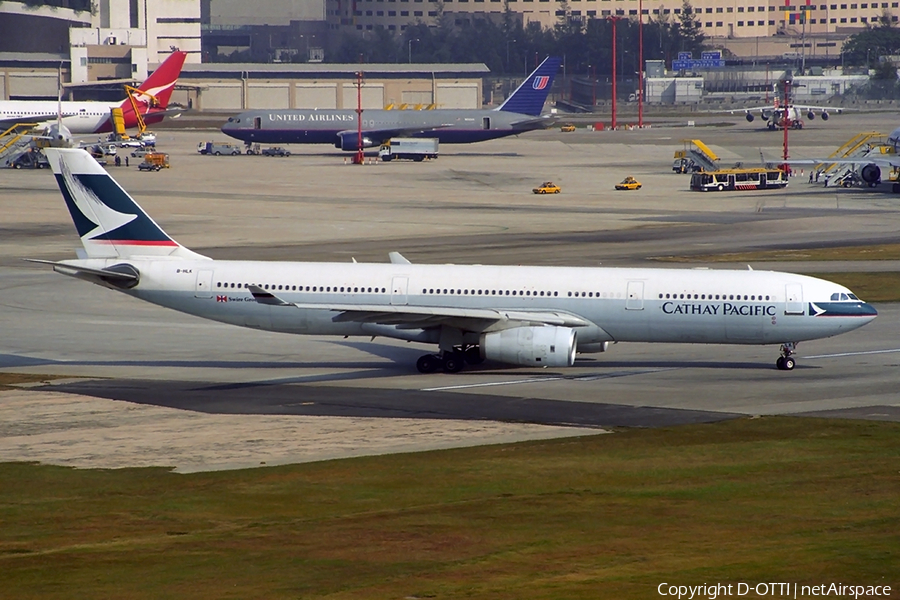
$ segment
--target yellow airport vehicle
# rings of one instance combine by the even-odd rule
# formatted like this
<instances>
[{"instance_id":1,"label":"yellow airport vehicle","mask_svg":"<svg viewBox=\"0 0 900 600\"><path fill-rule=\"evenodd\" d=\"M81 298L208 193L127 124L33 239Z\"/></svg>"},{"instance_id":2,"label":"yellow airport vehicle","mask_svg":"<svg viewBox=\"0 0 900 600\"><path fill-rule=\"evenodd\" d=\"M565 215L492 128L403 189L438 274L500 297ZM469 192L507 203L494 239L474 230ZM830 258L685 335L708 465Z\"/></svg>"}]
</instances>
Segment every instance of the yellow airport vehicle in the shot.
<instances>
[{"instance_id":1,"label":"yellow airport vehicle","mask_svg":"<svg viewBox=\"0 0 900 600\"><path fill-rule=\"evenodd\" d=\"M562 125L560 129L562 133L563 132L573 132L577 129L576 128L573 124L569 123Z\"/></svg>"},{"instance_id":2,"label":"yellow airport vehicle","mask_svg":"<svg viewBox=\"0 0 900 600\"><path fill-rule=\"evenodd\" d=\"M158 171L164 168L168 168L170 167L168 154L156 152L151 153L144 154L143 161L138 166L139 170L154 171Z\"/></svg>"},{"instance_id":3,"label":"yellow airport vehicle","mask_svg":"<svg viewBox=\"0 0 900 600\"><path fill-rule=\"evenodd\" d=\"M642 184L631 176L628 176L621 182L615 185L615 190L638 190L642 188Z\"/></svg>"},{"instance_id":4,"label":"yellow airport vehicle","mask_svg":"<svg viewBox=\"0 0 900 600\"><path fill-rule=\"evenodd\" d=\"M533 194L557 194L561 192L561 188L552 182L543 182L539 187L533 189Z\"/></svg>"}]
</instances>

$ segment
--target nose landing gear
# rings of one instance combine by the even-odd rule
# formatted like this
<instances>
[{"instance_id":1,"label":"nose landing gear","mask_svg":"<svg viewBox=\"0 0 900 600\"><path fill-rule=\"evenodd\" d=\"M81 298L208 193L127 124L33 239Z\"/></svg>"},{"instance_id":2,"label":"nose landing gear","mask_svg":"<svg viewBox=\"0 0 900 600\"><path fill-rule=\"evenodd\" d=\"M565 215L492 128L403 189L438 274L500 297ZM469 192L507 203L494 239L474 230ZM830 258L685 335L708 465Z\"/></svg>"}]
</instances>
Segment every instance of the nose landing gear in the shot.
<instances>
[{"instance_id":1,"label":"nose landing gear","mask_svg":"<svg viewBox=\"0 0 900 600\"><path fill-rule=\"evenodd\" d=\"M776 361L776 367L780 370L784 370L788 371L793 370L796 364L795 360L792 356L796 349L797 344L792 342L787 342L781 346L781 356Z\"/></svg>"}]
</instances>

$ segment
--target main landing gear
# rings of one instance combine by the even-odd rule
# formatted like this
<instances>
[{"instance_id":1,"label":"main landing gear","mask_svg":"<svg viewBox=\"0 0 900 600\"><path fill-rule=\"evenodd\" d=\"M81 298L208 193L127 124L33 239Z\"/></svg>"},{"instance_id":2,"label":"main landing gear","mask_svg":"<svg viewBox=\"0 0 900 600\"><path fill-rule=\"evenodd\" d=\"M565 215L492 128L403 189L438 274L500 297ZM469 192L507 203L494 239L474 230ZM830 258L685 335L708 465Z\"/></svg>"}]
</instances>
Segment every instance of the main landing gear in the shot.
<instances>
[{"instance_id":1,"label":"main landing gear","mask_svg":"<svg viewBox=\"0 0 900 600\"><path fill-rule=\"evenodd\" d=\"M781 356L776 361L776 367L780 370L784 370L789 371L794 369L795 365L795 360L792 356L796 349L797 344L792 342L787 342L781 346Z\"/></svg>"},{"instance_id":2,"label":"main landing gear","mask_svg":"<svg viewBox=\"0 0 900 600\"><path fill-rule=\"evenodd\" d=\"M479 346L469 346L463 347L456 347L451 351L444 351L439 354L426 354L420 357L416 364L417 370L421 373L432 373L440 369L447 373L455 373L459 372L463 369L465 364L474 365L482 363L484 359L481 356Z\"/></svg>"}]
</instances>

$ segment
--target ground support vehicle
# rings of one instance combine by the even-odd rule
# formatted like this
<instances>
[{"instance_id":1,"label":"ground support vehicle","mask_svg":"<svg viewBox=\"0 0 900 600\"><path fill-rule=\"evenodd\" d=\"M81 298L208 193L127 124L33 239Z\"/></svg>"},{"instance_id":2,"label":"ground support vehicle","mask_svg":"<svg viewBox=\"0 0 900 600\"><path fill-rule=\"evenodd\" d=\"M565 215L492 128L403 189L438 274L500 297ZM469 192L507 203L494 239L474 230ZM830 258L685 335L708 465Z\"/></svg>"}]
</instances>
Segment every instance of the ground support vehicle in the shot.
<instances>
[{"instance_id":1,"label":"ground support vehicle","mask_svg":"<svg viewBox=\"0 0 900 600\"><path fill-rule=\"evenodd\" d=\"M557 185L552 182L548 181L543 183L538 187L533 189L533 194L551 194L549 193L557 194L561 192L561 188Z\"/></svg>"},{"instance_id":2,"label":"ground support vehicle","mask_svg":"<svg viewBox=\"0 0 900 600\"><path fill-rule=\"evenodd\" d=\"M615 185L615 190L640 190L643 185L632 177L632 176L628 176L621 182Z\"/></svg>"},{"instance_id":3,"label":"ground support vehicle","mask_svg":"<svg viewBox=\"0 0 900 600\"><path fill-rule=\"evenodd\" d=\"M715 171L692 173L690 189L697 191L752 190L767 189L779 189L787 187L789 174L779 169L772 169L755 168L751 169L727 169Z\"/></svg>"},{"instance_id":4,"label":"ground support vehicle","mask_svg":"<svg viewBox=\"0 0 900 600\"><path fill-rule=\"evenodd\" d=\"M158 171L164 168L168 168L170 167L168 154L154 152L144 154L144 160L138 166L139 170L144 171Z\"/></svg>"},{"instance_id":5,"label":"ground support vehicle","mask_svg":"<svg viewBox=\"0 0 900 600\"><path fill-rule=\"evenodd\" d=\"M264 156L269 156L288 157L291 153L286 148L276 146L276 147L265 148L260 152Z\"/></svg>"},{"instance_id":6,"label":"ground support vehicle","mask_svg":"<svg viewBox=\"0 0 900 600\"><path fill-rule=\"evenodd\" d=\"M379 150L379 158L384 161L390 161L396 159L405 159L417 161L422 161L426 159L437 159L439 151L439 140L436 138L392 138L382 145Z\"/></svg>"},{"instance_id":7,"label":"ground support vehicle","mask_svg":"<svg viewBox=\"0 0 900 600\"><path fill-rule=\"evenodd\" d=\"M222 155L237 155L241 154L241 147L237 145L226 143L210 142L202 142L198 144L198 153L205 155L213 155L217 156Z\"/></svg>"}]
</instances>

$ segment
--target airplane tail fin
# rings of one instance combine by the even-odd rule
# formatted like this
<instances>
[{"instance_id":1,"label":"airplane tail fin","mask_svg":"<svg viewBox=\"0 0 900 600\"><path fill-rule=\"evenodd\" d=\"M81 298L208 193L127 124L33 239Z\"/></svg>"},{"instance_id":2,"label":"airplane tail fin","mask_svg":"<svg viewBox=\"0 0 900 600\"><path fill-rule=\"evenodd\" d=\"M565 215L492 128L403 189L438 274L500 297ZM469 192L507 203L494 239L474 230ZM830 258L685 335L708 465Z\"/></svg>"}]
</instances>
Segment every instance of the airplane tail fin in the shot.
<instances>
[{"instance_id":1,"label":"airplane tail fin","mask_svg":"<svg viewBox=\"0 0 900 600\"><path fill-rule=\"evenodd\" d=\"M536 116L541 115L544 104L551 89L553 81L562 62L560 57L547 57L512 94L496 110Z\"/></svg>"},{"instance_id":2,"label":"airplane tail fin","mask_svg":"<svg viewBox=\"0 0 900 600\"><path fill-rule=\"evenodd\" d=\"M46 148L45 152L88 258L166 257L190 259L201 259L206 258L183 247L165 233L112 177L84 149L64 148Z\"/></svg>"},{"instance_id":3,"label":"airplane tail fin","mask_svg":"<svg viewBox=\"0 0 900 600\"><path fill-rule=\"evenodd\" d=\"M137 89L147 94L135 94L135 99L142 107L157 109L166 109L186 58L186 51L174 51ZM120 106L126 111L131 111L131 105L127 98ZM142 115L145 109L141 109Z\"/></svg>"}]
</instances>

